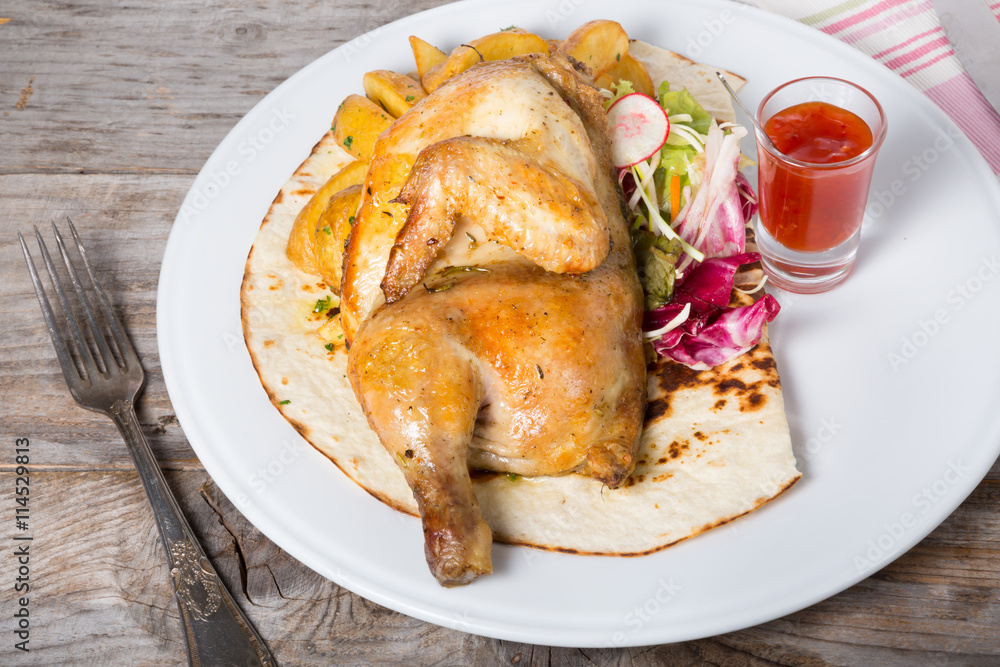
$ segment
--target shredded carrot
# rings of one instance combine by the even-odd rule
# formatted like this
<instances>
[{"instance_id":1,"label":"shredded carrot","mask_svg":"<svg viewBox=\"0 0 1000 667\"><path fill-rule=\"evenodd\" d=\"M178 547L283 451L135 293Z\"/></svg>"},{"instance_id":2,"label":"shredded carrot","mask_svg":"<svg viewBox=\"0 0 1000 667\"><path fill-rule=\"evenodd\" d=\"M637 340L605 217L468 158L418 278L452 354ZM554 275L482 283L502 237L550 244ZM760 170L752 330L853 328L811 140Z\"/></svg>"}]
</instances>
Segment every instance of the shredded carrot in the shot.
<instances>
[{"instance_id":1,"label":"shredded carrot","mask_svg":"<svg viewBox=\"0 0 1000 667\"><path fill-rule=\"evenodd\" d=\"M670 221L673 222L675 220L680 209L681 189L681 184L680 177L676 175L672 175L670 185Z\"/></svg>"}]
</instances>

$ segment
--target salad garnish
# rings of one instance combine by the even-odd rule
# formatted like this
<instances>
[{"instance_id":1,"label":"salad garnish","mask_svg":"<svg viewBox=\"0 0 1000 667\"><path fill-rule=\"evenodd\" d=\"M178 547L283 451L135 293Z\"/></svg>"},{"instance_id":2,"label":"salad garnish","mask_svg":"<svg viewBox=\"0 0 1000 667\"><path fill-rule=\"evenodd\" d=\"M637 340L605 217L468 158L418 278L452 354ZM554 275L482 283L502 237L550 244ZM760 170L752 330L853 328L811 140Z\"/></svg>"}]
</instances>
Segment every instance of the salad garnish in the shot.
<instances>
[{"instance_id":1,"label":"salad garnish","mask_svg":"<svg viewBox=\"0 0 1000 667\"><path fill-rule=\"evenodd\" d=\"M738 147L747 129L732 123L717 123L686 89L672 90L668 82L661 83L656 99L636 92L623 80L606 92L613 158L632 218L631 230L638 271L645 295L644 337L658 354L701 371L739 356L759 342L766 322L772 321L780 307L772 296L765 294L749 306L729 306L737 268L760 260L756 253L746 253L745 227L757 210L757 199L749 182L738 169L746 162ZM740 291L749 295L763 287L763 282L751 291Z\"/></svg>"}]
</instances>

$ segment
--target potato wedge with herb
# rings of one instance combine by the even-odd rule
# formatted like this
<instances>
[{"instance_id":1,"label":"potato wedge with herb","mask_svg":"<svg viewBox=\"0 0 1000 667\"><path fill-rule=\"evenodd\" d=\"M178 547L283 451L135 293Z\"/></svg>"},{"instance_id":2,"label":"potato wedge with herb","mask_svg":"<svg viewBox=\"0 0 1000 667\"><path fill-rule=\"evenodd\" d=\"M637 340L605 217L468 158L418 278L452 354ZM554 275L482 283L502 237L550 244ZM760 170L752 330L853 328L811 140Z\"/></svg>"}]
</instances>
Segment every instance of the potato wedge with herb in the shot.
<instances>
[{"instance_id":1,"label":"potato wedge with herb","mask_svg":"<svg viewBox=\"0 0 1000 667\"><path fill-rule=\"evenodd\" d=\"M330 198L328 204L316 222L314 229L314 246L318 272L326 284L335 294L340 295L344 250L361 198L363 184L358 183L341 190Z\"/></svg>"},{"instance_id":2,"label":"potato wedge with herb","mask_svg":"<svg viewBox=\"0 0 1000 667\"><path fill-rule=\"evenodd\" d=\"M320 220L335 196L347 187L363 184L368 168L367 162L354 161L340 170L315 192L312 197L300 211L293 224L286 249L286 256L302 271L315 274L322 273L315 242L315 233Z\"/></svg>"},{"instance_id":3,"label":"potato wedge with herb","mask_svg":"<svg viewBox=\"0 0 1000 667\"><path fill-rule=\"evenodd\" d=\"M607 20L595 20L584 24L572 32L562 43L561 50L587 66L594 75L609 70L627 54L629 41L627 33L618 22Z\"/></svg>"},{"instance_id":4,"label":"potato wedge with herb","mask_svg":"<svg viewBox=\"0 0 1000 667\"><path fill-rule=\"evenodd\" d=\"M336 349L345 347L345 339L339 315L330 316L325 323L318 327L316 331L317 335L326 343L325 347L330 352L334 352Z\"/></svg>"},{"instance_id":5,"label":"potato wedge with herb","mask_svg":"<svg viewBox=\"0 0 1000 667\"><path fill-rule=\"evenodd\" d=\"M365 162L370 161L377 137L390 126L394 118L384 109L364 96L351 94L342 102L335 115L332 129L337 143L358 160Z\"/></svg>"},{"instance_id":6,"label":"potato wedge with herb","mask_svg":"<svg viewBox=\"0 0 1000 667\"><path fill-rule=\"evenodd\" d=\"M366 73L363 78L363 86L368 98L379 105L395 118L402 115L421 99L427 95L419 82L406 75L387 70L375 70Z\"/></svg>"},{"instance_id":7,"label":"potato wedge with herb","mask_svg":"<svg viewBox=\"0 0 1000 667\"><path fill-rule=\"evenodd\" d=\"M651 77L643 64L631 55L627 53L609 69L597 74L594 80L596 86L609 90L612 84L623 80L631 82L634 91L653 97L656 91Z\"/></svg>"},{"instance_id":8,"label":"potato wedge with herb","mask_svg":"<svg viewBox=\"0 0 1000 667\"><path fill-rule=\"evenodd\" d=\"M422 79L425 74L433 67L447 61L448 54L427 42L415 36L410 36L409 39L417 70L418 78Z\"/></svg>"},{"instance_id":9,"label":"potato wedge with herb","mask_svg":"<svg viewBox=\"0 0 1000 667\"><path fill-rule=\"evenodd\" d=\"M422 86L430 93L446 81L482 61L495 61L532 53L549 53L549 45L546 40L535 34L514 28L484 36L455 48L445 61L433 67L421 77Z\"/></svg>"}]
</instances>

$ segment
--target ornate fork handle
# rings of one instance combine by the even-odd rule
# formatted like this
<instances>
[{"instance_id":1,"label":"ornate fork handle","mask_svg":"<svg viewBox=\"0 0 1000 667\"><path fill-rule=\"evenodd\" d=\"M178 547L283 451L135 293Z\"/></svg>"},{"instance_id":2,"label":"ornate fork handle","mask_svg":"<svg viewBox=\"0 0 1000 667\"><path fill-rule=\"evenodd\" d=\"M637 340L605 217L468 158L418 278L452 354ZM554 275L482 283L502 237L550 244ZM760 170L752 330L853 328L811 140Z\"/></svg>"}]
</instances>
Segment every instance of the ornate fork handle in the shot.
<instances>
[{"instance_id":1,"label":"ornate fork handle","mask_svg":"<svg viewBox=\"0 0 1000 667\"><path fill-rule=\"evenodd\" d=\"M275 664L265 645L234 601L212 566L186 520L169 488L140 427L131 400L117 400L106 411L118 427L128 446L154 514L171 566L171 571L191 665L254 665L271 666Z\"/></svg>"}]
</instances>

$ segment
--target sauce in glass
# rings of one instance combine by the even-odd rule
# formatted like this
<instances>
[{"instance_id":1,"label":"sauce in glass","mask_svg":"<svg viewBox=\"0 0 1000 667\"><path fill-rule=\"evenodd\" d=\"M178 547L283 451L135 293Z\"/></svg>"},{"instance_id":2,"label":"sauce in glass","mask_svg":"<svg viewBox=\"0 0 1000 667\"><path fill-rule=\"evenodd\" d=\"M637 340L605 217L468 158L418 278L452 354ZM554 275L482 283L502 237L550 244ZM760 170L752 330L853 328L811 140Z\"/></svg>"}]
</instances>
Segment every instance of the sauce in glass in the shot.
<instances>
[{"instance_id":1,"label":"sauce in glass","mask_svg":"<svg viewBox=\"0 0 1000 667\"><path fill-rule=\"evenodd\" d=\"M865 121L852 112L825 102L809 101L786 108L768 119L763 128L779 153L809 165L804 167L771 159L761 159L759 174L761 190L767 189L770 196L761 196L761 221L774 239L789 249L808 252L828 250L847 240L856 232L862 221L870 177L870 168L859 169L849 165L839 169L836 165L861 155L873 145L873 133ZM772 210L765 210L769 203Z\"/></svg>"}]
</instances>

